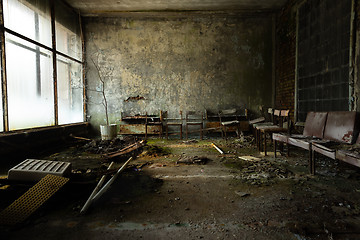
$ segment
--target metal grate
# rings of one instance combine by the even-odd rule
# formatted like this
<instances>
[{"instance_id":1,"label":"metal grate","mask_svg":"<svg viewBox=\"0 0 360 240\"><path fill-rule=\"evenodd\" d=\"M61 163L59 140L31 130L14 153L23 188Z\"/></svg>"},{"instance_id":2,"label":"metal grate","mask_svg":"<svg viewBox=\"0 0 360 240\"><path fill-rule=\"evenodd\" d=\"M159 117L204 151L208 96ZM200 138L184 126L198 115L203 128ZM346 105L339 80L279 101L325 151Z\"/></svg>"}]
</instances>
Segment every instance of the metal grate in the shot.
<instances>
[{"instance_id":1,"label":"metal grate","mask_svg":"<svg viewBox=\"0 0 360 240\"><path fill-rule=\"evenodd\" d=\"M37 181L39 180L48 174L51 174L61 176L65 176L71 172L71 163L45 160L27 159L16 166L10 169L8 173L8 180L33 181Z\"/></svg>"},{"instance_id":2,"label":"metal grate","mask_svg":"<svg viewBox=\"0 0 360 240\"><path fill-rule=\"evenodd\" d=\"M16 200L8 207L0 213L0 225L14 225L23 221L27 218L34 212L43 204L56 192L64 185L70 180L63 177L52 175L47 175L38 182L38 183L31 188L19 198Z\"/></svg>"}]
</instances>

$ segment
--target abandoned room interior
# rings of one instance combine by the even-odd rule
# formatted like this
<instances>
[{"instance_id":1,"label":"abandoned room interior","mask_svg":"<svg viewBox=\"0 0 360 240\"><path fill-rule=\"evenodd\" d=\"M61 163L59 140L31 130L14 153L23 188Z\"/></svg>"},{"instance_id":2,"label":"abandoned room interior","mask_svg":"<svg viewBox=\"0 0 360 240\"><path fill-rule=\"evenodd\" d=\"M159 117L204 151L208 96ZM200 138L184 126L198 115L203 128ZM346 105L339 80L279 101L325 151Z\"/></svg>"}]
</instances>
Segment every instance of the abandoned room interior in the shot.
<instances>
[{"instance_id":1,"label":"abandoned room interior","mask_svg":"<svg viewBox=\"0 0 360 240\"><path fill-rule=\"evenodd\" d=\"M167 0L0 0L1 83L0 88L0 239L273 239L296 240L329 239L360 239L360 21L358 0Z\"/></svg>"}]
</instances>

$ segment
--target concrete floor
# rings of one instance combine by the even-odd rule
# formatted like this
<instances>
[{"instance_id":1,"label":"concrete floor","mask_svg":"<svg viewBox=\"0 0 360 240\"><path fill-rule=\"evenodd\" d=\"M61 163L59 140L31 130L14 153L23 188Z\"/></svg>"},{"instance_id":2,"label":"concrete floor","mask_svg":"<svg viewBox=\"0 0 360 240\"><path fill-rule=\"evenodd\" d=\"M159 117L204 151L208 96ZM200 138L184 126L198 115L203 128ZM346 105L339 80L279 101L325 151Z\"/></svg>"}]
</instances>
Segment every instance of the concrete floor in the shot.
<instances>
[{"instance_id":1,"label":"concrete floor","mask_svg":"<svg viewBox=\"0 0 360 240\"><path fill-rule=\"evenodd\" d=\"M1 239L295 239L360 239L360 171L356 168L326 159L319 160L318 175L312 176L307 173L307 161L305 152L295 151L290 158L280 157L275 160L271 157L262 157L251 142L242 142L238 139L215 139L199 141L166 140L150 139L144 151L113 184L110 190L83 215L79 214L80 209L96 184L96 179L90 177L72 181L34 214L22 225L10 228L1 227ZM80 152L76 157L73 150L49 156L49 158L63 158L72 161L75 169L87 167L89 175L99 170L100 160ZM189 163L195 156L207 158L208 162L204 164ZM226 153L222 155L211 146L212 141ZM0 190L0 197L4 194L8 190Z\"/></svg>"}]
</instances>

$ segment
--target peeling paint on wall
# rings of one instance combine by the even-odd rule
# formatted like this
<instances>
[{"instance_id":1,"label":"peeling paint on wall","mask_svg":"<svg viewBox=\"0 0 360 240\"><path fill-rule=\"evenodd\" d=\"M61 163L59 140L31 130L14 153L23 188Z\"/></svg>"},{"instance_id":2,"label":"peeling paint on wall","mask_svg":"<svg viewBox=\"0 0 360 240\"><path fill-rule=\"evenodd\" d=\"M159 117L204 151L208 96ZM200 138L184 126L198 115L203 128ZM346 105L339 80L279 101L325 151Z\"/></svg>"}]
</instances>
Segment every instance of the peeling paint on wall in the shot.
<instances>
[{"instance_id":1,"label":"peeling paint on wall","mask_svg":"<svg viewBox=\"0 0 360 240\"><path fill-rule=\"evenodd\" d=\"M86 76L89 89L96 87L98 83L97 76L89 58L98 48L105 55L100 64L108 65L114 69L112 78L107 83L106 89L110 106L110 117L113 123L121 117L121 112L137 114L142 113L157 113L161 110L168 111L170 115L175 115L181 110L203 110L208 109L214 111L229 108L247 108L257 112L260 105L270 106L272 93L272 26L271 16L264 16L244 18L239 16L217 17L215 13L207 16L176 18L89 18L85 19L87 70ZM93 125L98 125L102 123L103 113L100 96L95 92L89 91L88 114ZM143 96L143 101L123 101L132 96Z\"/></svg>"}]
</instances>

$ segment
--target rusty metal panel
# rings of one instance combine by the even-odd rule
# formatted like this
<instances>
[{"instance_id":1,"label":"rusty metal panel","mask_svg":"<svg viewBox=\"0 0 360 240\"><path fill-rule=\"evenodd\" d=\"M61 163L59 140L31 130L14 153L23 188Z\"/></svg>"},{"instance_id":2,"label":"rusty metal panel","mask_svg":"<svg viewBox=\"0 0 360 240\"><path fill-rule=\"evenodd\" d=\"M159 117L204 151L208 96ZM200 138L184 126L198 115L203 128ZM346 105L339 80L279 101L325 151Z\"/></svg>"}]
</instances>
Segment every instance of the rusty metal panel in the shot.
<instances>
[{"instance_id":1,"label":"rusty metal panel","mask_svg":"<svg viewBox=\"0 0 360 240\"><path fill-rule=\"evenodd\" d=\"M124 134L122 135L131 134L145 134L145 124L123 124L125 125L120 125L119 135L120 134ZM159 125L148 125L148 134L160 134L161 128L163 126Z\"/></svg>"},{"instance_id":2,"label":"rusty metal panel","mask_svg":"<svg viewBox=\"0 0 360 240\"><path fill-rule=\"evenodd\" d=\"M305 125L303 133L304 136L308 136L320 138L323 138L326 121L328 113L326 112L308 112L305 123Z\"/></svg>"},{"instance_id":3,"label":"rusty metal panel","mask_svg":"<svg viewBox=\"0 0 360 240\"><path fill-rule=\"evenodd\" d=\"M329 112L327 118L326 125L324 133L324 139L329 140L346 143L350 144L354 142L354 138L356 122L356 117L357 113L356 112L348 111L341 111L337 112Z\"/></svg>"}]
</instances>

